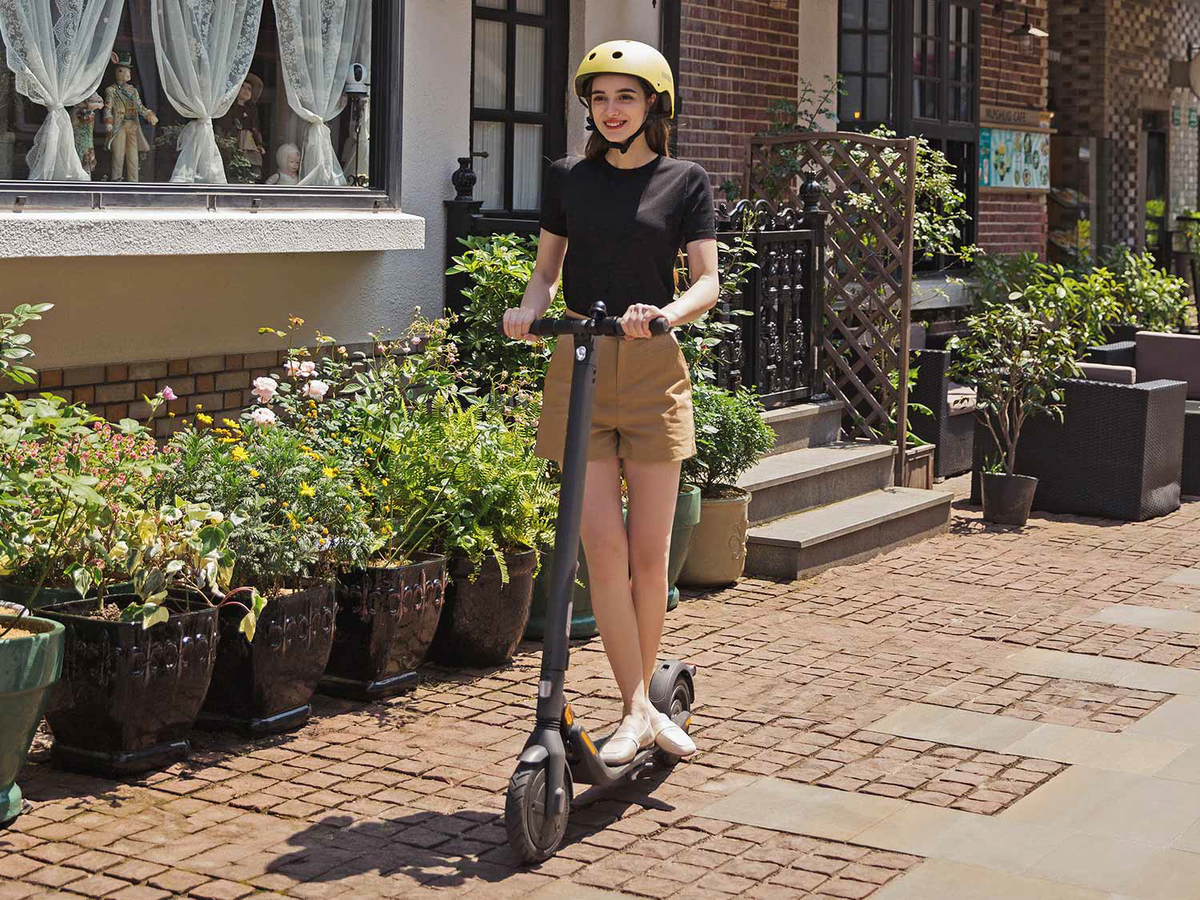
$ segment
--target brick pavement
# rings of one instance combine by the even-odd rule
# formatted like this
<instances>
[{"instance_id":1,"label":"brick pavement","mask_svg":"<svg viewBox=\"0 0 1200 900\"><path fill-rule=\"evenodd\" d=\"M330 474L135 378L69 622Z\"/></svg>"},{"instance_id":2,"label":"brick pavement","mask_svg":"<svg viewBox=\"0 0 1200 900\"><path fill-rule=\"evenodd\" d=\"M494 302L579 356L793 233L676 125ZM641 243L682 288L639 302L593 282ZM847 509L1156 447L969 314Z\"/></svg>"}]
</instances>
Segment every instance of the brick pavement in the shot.
<instances>
[{"instance_id":1,"label":"brick pavement","mask_svg":"<svg viewBox=\"0 0 1200 900\"><path fill-rule=\"evenodd\" d=\"M1168 694L1019 673L1004 660L1023 645L1193 667L1194 636L1088 621L1117 604L1182 610L1200 607L1200 587L1164 583L1173 573L1200 562L1200 503L1190 503L1172 517L1127 526L1068 517L1038 517L1024 532L985 527L974 509L958 505L950 534L803 582L783 583L747 579L735 588L689 598L669 615L664 651L700 665L695 733L702 754L668 774L650 768L636 783L609 794L579 797L560 856L534 869L520 869L504 844L503 793L532 718L538 648L525 645L511 667L481 672L430 669L414 696L368 706L318 697L314 720L292 735L249 741L223 734L196 734L191 760L133 782L116 782L59 772L47 764L48 738L41 734L20 782L36 808L0 837L0 900L47 896L236 898L250 895L300 897L551 896L556 885L572 896L569 884L645 897L867 898L922 864L921 856L719 821L698 814L707 804L768 776L824 789L954 809L986 821L1073 769L1061 763L873 732L869 725L914 702L1116 734L1159 708ZM598 639L575 647L569 681L573 706L597 733L615 721L618 702Z\"/></svg>"}]
</instances>

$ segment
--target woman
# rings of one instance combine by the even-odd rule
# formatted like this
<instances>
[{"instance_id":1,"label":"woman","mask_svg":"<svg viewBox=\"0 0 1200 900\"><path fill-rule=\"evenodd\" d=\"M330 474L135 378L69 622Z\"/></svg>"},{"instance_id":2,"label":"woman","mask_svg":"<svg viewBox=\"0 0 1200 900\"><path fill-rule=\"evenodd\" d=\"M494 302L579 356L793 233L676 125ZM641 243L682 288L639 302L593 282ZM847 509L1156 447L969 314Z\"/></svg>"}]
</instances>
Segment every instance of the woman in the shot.
<instances>
[{"instance_id":1,"label":"woman","mask_svg":"<svg viewBox=\"0 0 1200 900\"><path fill-rule=\"evenodd\" d=\"M625 718L600 754L606 763L621 764L654 742L667 752L686 757L697 749L686 733L650 704L647 691L655 667L666 608L669 540L682 460L695 454L690 377L674 334L651 336L649 322L664 315L673 327L698 319L718 301L718 276L713 203L708 175L698 164L668 158L668 119L673 117L675 93L670 65L656 49L633 40L601 43L583 59L575 79L575 92L590 112L586 156L558 160L549 169L544 192L537 262L519 308L505 311L505 334L516 339L536 340L527 329L551 306L565 261L565 292L569 315L584 317L597 299L622 323L625 339L600 338L596 342L597 375L581 534L588 561L592 603L607 655L623 700ZM560 339L547 372L536 453L562 463L573 345ZM692 288L673 299L673 269L679 247L686 247ZM622 517L621 472L629 494L627 527Z\"/></svg>"}]
</instances>

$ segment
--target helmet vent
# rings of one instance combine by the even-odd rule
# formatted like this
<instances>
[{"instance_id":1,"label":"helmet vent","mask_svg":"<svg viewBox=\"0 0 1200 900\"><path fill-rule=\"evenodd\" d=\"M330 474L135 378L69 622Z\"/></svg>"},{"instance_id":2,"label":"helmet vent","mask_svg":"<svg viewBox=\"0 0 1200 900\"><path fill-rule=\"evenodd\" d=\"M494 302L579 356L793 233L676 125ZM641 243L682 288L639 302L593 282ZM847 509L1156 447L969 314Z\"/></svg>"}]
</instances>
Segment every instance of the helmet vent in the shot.
<instances>
[{"instance_id":1,"label":"helmet vent","mask_svg":"<svg viewBox=\"0 0 1200 900\"><path fill-rule=\"evenodd\" d=\"M612 59L620 59L623 55L623 51L615 51L612 55Z\"/></svg>"},{"instance_id":2,"label":"helmet vent","mask_svg":"<svg viewBox=\"0 0 1200 900\"><path fill-rule=\"evenodd\" d=\"M588 59L591 60L595 58L596 54L594 53L593 53L589 55Z\"/></svg>"}]
</instances>

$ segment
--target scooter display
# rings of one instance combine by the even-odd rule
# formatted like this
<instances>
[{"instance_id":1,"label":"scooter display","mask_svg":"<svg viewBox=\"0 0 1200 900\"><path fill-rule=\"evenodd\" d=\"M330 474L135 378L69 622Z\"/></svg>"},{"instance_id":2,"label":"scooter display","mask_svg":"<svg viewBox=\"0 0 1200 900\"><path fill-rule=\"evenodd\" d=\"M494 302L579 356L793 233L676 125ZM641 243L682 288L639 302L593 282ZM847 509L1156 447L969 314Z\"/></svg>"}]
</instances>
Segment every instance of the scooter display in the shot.
<instances>
[{"instance_id":1,"label":"scooter display","mask_svg":"<svg viewBox=\"0 0 1200 900\"><path fill-rule=\"evenodd\" d=\"M508 788L505 809L506 833L513 852L527 862L540 862L554 855L565 836L575 784L611 786L630 778L653 758L661 766L672 767L680 758L652 747L638 752L628 764L610 765L601 760L600 751L608 737L593 741L564 699L564 684L569 655L569 628L578 552L555 552L551 572L535 727L520 756ZM596 367L594 356L595 338L624 338L619 319L608 317L604 304L595 303L588 319L538 319L530 326L531 334L574 338L572 386L570 393L555 547L578 548L586 472L588 439L591 427ZM651 703L686 731L691 721L696 667L676 661L662 661L658 665L648 690ZM663 334L670 328L665 316L651 321L651 334Z\"/></svg>"}]
</instances>

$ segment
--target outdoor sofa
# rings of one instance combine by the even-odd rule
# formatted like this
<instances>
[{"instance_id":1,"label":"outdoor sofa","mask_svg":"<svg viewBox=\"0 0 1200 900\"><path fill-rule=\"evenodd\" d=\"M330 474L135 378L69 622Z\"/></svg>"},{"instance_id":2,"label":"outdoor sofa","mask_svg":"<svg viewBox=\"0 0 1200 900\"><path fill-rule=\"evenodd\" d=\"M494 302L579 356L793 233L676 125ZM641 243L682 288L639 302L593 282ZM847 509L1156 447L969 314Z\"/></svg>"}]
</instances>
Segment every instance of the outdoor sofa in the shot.
<instances>
[{"instance_id":1,"label":"outdoor sofa","mask_svg":"<svg viewBox=\"0 0 1200 900\"><path fill-rule=\"evenodd\" d=\"M1173 379L1188 382L1187 401L1184 417L1184 447L1180 489L1184 495L1200 496L1200 335L1147 332L1138 332L1134 340L1117 342L1090 348L1086 362L1081 366L1087 378L1132 384L1153 379Z\"/></svg>"},{"instance_id":2,"label":"outdoor sofa","mask_svg":"<svg viewBox=\"0 0 1200 900\"><path fill-rule=\"evenodd\" d=\"M1135 522L1171 513L1180 506L1184 415L1188 386L1184 381L1158 380L1129 384L1083 379L1068 379L1064 386L1065 402L1062 422L1048 416L1027 419L1018 442L1015 472L1039 478L1033 509ZM981 503L981 477L987 455L996 455L987 427L976 421L971 502Z\"/></svg>"},{"instance_id":3,"label":"outdoor sofa","mask_svg":"<svg viewBox=\"0 0 1200 900\"><path fill-rule=\"evenodd\" d=\"M914 326L910 333L910 367L916 369L918 374L909 395L910 402L927 406L933 415L909 410L911 431L923 440L934 444L934 477L939 480L968 472L972 468L974 437L973 414L976 408L976 393L974 388L958 384L948 378L948 370L952 357L951 351L932 348L923 327Z\"/></svg>"}]
</instances>

